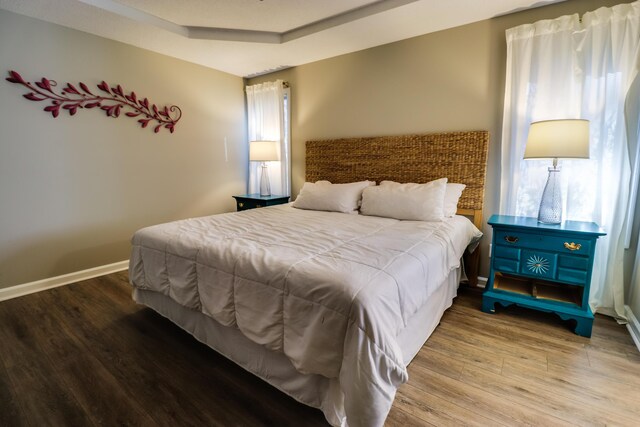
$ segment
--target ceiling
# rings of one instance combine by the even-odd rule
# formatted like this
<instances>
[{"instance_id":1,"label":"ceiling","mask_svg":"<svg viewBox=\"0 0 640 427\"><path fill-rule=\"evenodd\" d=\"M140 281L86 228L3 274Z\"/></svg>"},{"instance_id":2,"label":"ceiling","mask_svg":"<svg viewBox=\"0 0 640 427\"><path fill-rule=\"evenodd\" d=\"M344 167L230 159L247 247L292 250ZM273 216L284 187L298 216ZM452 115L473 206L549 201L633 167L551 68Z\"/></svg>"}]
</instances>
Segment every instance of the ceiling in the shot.
<instances>
[{"instance_id":1,"label":"ceiling","mask_svg":"<svg viewBox=\"0 0 640 427\"><path fill-rule=\"evenodd\" d=\"M278 69L299 65L477 21L556 2L560 0L318 0L0 0L0 8L132 45L243 77L258 75Z\"/></svg>"}]
</instances>

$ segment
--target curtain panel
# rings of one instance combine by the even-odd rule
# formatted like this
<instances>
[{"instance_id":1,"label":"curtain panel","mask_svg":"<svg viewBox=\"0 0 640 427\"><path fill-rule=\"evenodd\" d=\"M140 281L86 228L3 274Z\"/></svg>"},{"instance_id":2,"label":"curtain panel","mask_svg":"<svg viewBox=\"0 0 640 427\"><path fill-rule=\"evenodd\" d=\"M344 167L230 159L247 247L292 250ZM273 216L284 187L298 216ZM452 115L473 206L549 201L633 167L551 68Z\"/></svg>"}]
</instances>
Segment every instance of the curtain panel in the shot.
<instances>
[{"instance_id":1,"label":"curtain panel","mask_svg":"<svg viewBox=\"0 0 640 427\"><path fill-rule=\"evenodd\" d=\"M597 222L608 234L598 241L591 288L590 303L592 310L624 319L623 282L623 265L631 176L628 141L625 120L625 101L630 87L638 72L640 41L640 1L586 13L581 20L577 14L520 26L507 30L507 64L502 139L500 213L510 215L536 217L550 162L546 160L522 160L530 122L549 119L578 118L590 120L590 160L560 160L564 219Z\"/></svg>"},{"instance_id":2,"label":"curtain panel","mask_svg":"<svg viewBox=\"0 0 640 427\"><path fill-rule=\"evenodd\" d=\"M246 87L248 126L248 142L258 140L279 141L280 161L267 162L272 194L290 196L291 191L290 168L290 145L288 128L289 124L288 115L289 89L285 89L281 79L274 82L267 82ZM249 162L249 176L248 193L260 193L260 162Z\"/></svg>"}]
</instances>

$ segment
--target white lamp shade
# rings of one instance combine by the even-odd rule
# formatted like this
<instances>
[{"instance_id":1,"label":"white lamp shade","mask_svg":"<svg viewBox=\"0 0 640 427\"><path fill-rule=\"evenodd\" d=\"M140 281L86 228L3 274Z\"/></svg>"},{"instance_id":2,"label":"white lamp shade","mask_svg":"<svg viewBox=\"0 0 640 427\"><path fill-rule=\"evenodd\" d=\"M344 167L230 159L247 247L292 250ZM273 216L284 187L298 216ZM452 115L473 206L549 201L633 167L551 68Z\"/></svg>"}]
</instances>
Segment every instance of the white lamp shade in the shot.
<instances>
[{"instance_id":1,"label":"white lamp shade","mask_svg":"<svg viewBox=\"0 0 640 427\"><path fill-rule=\"evenodd\" d=\"M525 159L534 158L589 158L589 124L588 120L575 119L563 119L561 120L552 120L533 122L530 126L524 156Z\"/></svg>"},{"instance_id":2,"label":"white lamp shade","mask_svg":"<svg viewBox=\"0 0 640 427\"><path fill-rule=\"evenodd\" d=\"M262 162L271 161L278 161L279 159L278 141L250 141L250 151L249 155L250 161L258 161Z\"/></svg>"}]
</instances>

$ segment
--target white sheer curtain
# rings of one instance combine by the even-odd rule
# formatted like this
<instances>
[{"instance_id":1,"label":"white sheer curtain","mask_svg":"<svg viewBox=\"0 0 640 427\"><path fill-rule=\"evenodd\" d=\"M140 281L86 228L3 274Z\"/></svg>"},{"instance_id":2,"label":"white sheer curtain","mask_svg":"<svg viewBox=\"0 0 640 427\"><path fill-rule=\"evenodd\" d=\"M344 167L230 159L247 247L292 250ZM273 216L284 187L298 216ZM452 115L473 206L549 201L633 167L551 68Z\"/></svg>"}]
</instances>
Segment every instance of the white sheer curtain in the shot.
<instances>
[{"instance_id":1,"label":"white sheer curtain","mask_svg":"<svg viewBox=\"0 0 640 427\"><path fill-rule=\"evenodd\" d=\"M507 31L507 66L502 141L501 214L536 216L550 161L522 160L530 122L544 119L579 118L590 120L591 156L590 160L561 160L564 219L596 222L607 231L607 236L598 240L590 300L592 310L624 319L623 284L623 261L630 182L630 169L624 110L625 98L638 69L640 42L640 1L597 10L584 14L581 23L578 15L564 16L554 20L546 20L513 28Z\"/></svg>"},{"instance_id":2,"label":"white sheer curtain","mask_svg":"<svg viewBox=\"0 0 640 427\"><path fill-rule=\"evenodd\" d=\"M272 194L290 196L291 191L290 172L290 159L289 122L288 117L289 89L284 89L282 79L274 82L267 82L246 87L248 122L248 141L260 140L279 141L280 145L280 161L268 162L268 169ZM256 162L250 162L249 169L249 193L259 193L260 183L260 164Z\"/></svg>"}]
</instances>

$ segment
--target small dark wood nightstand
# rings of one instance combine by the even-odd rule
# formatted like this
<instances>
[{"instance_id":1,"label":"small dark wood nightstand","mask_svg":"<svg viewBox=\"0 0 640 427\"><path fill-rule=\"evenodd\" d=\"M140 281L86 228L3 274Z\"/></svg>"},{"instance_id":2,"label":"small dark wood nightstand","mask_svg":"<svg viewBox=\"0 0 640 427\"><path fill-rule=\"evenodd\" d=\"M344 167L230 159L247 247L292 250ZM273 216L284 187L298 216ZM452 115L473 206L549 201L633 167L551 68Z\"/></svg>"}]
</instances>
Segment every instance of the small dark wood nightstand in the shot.
<instances>
[{"instance_id":1,"label":"small dark wood nightstand","mask_svg":"<svg viewBox=\"0 0 640 427\"><path fill-rule=\"evenodd\" d=\"M237 207L237 211L247 210L250 209L276 205L288 203L289 199L289 196L274 195L266 196L260 196L260 194L247 194L245 195L232 196L236 199Z\"/></svg>"},{"instance_id":2,"label":"small dark wood nightstand","mask_svg":"<svg viewBox=\"0 0 640 427\"><path fill-rule=\"evenodd\" d=\"M576 321L575 334L591 337L593 315L589 306L589 298L591 278L597 239L606 234L593 222L566 221L557 225L539 224L536 218L493 215L488 222L493 228L492 254L489 280L483 296L482 311L490 313L494 313L496 303L506 306L514 304L542 311L555 313L564 320L571 319Z\"/></svg>"}]
</instances>

